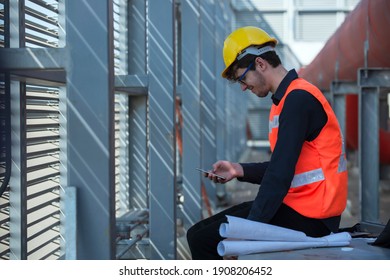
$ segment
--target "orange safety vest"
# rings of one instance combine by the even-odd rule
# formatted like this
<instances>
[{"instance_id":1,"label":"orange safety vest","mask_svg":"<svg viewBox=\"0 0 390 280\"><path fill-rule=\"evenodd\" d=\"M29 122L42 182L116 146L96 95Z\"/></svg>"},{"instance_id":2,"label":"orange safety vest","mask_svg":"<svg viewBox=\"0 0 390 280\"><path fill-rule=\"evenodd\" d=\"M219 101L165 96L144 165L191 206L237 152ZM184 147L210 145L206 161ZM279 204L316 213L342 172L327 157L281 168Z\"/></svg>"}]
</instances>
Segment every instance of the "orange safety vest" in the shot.
<instances>
[{"instance_id":1,"label":"orange safety vest","mask_svg":"<svg viewBox=\"0 0 390 280\"><path fill-rule=\"evenodd\" d=\"M293 81L289 86L285 94L278 105L272 105L269 121L269 138L271 151L273 151L277 142L279 121L279 116L283 108L286 97L295 89L301 89L306 91L313 95L322 105L327 115L328 120L318 136L312 141L305 141L295 167L295 173L289 190L283 202L290 207L304 216L318 219L331 217L340 215L345 208L347 199L347 186L348 182L346 157L344 147L344 142L337 119L330 105L318 88L303 79L299 78Z\"/></svg>"}]
</instances>

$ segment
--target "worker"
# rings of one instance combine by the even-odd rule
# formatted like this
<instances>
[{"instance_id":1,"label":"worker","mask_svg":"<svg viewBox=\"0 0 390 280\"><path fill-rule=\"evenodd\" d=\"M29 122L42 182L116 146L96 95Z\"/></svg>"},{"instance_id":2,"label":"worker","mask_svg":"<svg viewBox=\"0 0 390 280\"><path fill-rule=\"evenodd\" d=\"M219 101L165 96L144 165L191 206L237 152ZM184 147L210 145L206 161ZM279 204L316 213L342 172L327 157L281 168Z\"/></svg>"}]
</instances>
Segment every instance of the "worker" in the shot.
<instances>
[{"instance_id":1,"label":"worker","mask_svg":"<svg viewBox=\"0 0 390 280\"><path fill-rule=\"evenodd\" d=\"M272 105L269 118L269 141L272 154L268 162L238 163L222 160L216 162L205 176L217 183L225 183L235 178L242 181L261 185L254 200L236 205L195 224L187 232L187 239L193 259L221 259L217 252L217 244L223 239L219 234L220 224L227 222L226 214L300 231L311 237L320 237L338 231L341 215L346 206L347 194L347 166L342 134L336 117L330 105L320 90L309 82L299 77L295 70L286 70L275 50L277 40L258 27L246 26L233 31L224 41L223 56L225 67L221 76L232 82L239 82L242 91L248 90L260 98L266 97L271 92ZM223 179L212 174L219 174Z\"/></svg>"}]
</instances>

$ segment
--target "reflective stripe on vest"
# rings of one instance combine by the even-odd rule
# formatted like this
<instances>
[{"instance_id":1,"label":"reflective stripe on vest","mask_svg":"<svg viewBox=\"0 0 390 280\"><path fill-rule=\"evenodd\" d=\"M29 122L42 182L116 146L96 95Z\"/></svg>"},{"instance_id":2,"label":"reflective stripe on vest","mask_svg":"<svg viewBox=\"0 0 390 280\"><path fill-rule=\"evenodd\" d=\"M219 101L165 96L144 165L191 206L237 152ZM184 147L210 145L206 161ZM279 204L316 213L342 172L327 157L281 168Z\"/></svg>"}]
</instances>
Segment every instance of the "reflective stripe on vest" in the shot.
<instances>
[{"instance_id":1,"label":"reflective stripe on vest","mask_svg":"<svg viewBox=\"0 0 390 280\"><path fill-rule=\"evenodd\" d=\"M269 121L269 132L270 134L273 128L278 128L279 126L279 116L277 115L273 117L272 121Z\"/></svg>"},{"instance_id":2,"label":"reflective stripe on vest","mask_svg":"<svg viewBox=\"0 0 390 280\"><path fill-rule=\"evenodd\" d=\"M320 167L319 169L317 169L305 172L298 174L295 175L293 179L291 184L291 188L294 188L306 185L324 180L325 178L323 171Z\"/></svg>"},{"instance_id":3,"label":"reflective stripe on vest","mask_svg":"<svg viewBox=\"0 0 390 280\"><path fill-rule=\"evenodd\" d=\"M341 154L343 155L340 155L338 167L338 173L343 172L347 170L347 162L345 154Z\"/></svg>"}]
</instances>

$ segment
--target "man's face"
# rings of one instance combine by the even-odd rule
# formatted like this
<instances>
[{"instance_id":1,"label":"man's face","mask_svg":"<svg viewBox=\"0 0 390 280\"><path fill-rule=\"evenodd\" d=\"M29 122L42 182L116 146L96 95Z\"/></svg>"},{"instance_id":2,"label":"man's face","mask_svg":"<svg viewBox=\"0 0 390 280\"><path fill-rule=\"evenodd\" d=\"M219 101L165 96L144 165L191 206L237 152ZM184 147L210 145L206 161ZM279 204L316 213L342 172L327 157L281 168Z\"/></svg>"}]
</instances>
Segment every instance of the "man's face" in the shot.
<instances>
[{"instance_id":1,"label":"man's face","mask_svg":"<svg viewBox=\"0 0 390 280\"><path fill-rule=\"evenodd\" d=\"M252 65L249 65L248 68L238 68L236 71L236 79L240 84L241 89L242 91L249 90L254 94L259 97L263 97L267 96L269 92L269 88L267 86L266 80L263 73L260 68L261 67L257 65L256 66L256 61L254 61L255 65L255 69L254 70L250 70L250 69Z\"/></svg>"}]
</instances>

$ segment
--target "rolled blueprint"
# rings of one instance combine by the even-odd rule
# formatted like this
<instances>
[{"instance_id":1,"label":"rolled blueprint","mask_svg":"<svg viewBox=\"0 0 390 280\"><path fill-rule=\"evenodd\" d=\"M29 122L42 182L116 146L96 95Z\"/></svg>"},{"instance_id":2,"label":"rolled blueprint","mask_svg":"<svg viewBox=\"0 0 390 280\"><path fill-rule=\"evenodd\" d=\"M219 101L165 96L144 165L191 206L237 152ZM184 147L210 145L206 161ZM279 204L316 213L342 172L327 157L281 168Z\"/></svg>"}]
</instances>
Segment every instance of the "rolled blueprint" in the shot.
<instances>
[{"instance_id":1,"label":"rolled blueprint","mask_svg":"<svg viewBox=\"0 0 390 280\"><path fill-rule=\"evenodd\" d=\"M227 238L219 243L217 249L219 256L225 256L234 255L236 256L257 253L270 252L320 247L349 246L351 239L350 234L346 232L338 233L318 238L308 237L305 233L281 227L248 220L231 216L227 216L229 222L220 225L220 236Z\"/></svg>"},{"instance_id":2,"label":"rolled blueprint","mask_svg":"<svg viewBox=\"0 0 390 280\"><path fill-rule=\"evenodd\" d=\"M290 241L303 241L307 239L307 237L305 233L281 227L249 220L237 217L227 215L228 223L223 223L220 227L219 232L222 237L229 238L241 239L250 240L270 240L275 241L277 240L282 241L287 239Z\"/></svg>"}]
</instances>

